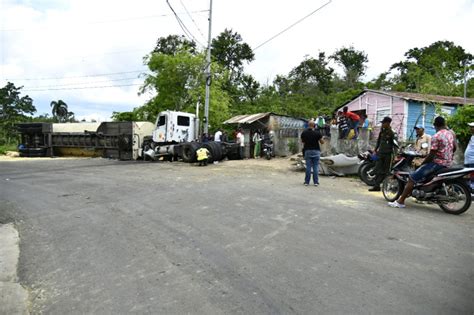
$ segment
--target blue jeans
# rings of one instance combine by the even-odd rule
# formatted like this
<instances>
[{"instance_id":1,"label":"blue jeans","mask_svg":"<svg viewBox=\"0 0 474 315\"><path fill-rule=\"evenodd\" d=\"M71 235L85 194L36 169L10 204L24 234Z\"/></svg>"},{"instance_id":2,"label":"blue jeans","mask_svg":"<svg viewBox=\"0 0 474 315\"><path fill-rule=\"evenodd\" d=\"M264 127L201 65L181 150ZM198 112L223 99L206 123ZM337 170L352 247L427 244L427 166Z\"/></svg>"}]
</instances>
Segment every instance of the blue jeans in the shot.
<instances>
[{"instance_id":1,"label":"blue jeans","mask_svg":"<svg viewBox=\"0 0 474 315\"><path fill-rule=\"evenodd\" d=\"M410 174L410 178L416 183L423 181L431 175L437 171L447 167L431 162L425 164L421 166L415 171L411 173Z\"/></svg>"},{"instance_id":2,"label":"blue jeans","mask_svg":"<svg viewBox=\"0 0 474 315\"><path fill-rule=\"evenodd\" d=\"M313 183L315 184L319 184L318 177L318 169L320 157L320 151L318 150L305 150L304 158L305 158L306 163L305 184L309 184L311 177L311 173L313 173Z\"/></svg>"}]
</instances>

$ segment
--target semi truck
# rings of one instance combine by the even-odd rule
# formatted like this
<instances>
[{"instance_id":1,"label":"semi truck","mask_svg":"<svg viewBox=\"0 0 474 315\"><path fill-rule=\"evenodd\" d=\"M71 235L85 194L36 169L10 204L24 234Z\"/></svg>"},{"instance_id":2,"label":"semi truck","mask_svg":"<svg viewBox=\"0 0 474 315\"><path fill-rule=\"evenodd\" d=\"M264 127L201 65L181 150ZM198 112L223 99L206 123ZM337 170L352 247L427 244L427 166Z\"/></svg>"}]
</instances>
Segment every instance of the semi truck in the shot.
<instances>
[{"instance_id":1,"label":"semi truck","mask_svg":"<svg viewBox=\"0 0 474 315\"><path fill-rule=\"evenodd\" d=\"M159 113L155 123L145 122L113 122L91 123L21 123L16 125L21 138L19 146L20 156L26 157L53 156L62 156L66 155L79 156L97 156L125 160L162 160L192 162L196 161L196 150L202 147L208 148L210 155L210 162L219 161L225 158L232 159L241 159L237 144L210 141L202 144L198 138L198 126L196 115L188 113L168 110Z\"/></svg>"},{"instance_id":2,"label":"semi truck","mask_svg":"<svg viewBox=\"0 0 474 315\"><path fill-rule=\"evenodd\" d=\"M196 162L196 151L202 147L206 148L210 153L209 162L218 161L222 160L227 157L229 159L241 159L238 146L237 144L224 142L210 141L202 143L198 137L198 124L196 115L190 113L167 110L159 113L155 124L155 128L151 137L144 137L142 154L144 160L148 160L165 159L170 161L182 159L185 162Z\"/></svg>"}]
</instances>

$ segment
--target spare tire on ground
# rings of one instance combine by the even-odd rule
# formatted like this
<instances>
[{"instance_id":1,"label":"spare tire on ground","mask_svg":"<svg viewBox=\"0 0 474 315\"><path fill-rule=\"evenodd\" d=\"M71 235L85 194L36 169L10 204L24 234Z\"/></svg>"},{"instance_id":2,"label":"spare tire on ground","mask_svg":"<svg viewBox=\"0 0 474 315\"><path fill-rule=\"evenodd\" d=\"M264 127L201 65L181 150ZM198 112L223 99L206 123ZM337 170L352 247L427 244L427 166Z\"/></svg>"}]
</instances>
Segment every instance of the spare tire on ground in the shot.
<instances>
[{"instance_id":1,"label":"spare tire on ground","mask_svg":"<svg viewBox=\"0 0 474 315\"><path fill-rule=\"evenodd\" d=\"M235 143L226 143L226 147L227 157L229 160L239 160L243 158L240 153L240 145Z\"/></svg>"}]
</instances>

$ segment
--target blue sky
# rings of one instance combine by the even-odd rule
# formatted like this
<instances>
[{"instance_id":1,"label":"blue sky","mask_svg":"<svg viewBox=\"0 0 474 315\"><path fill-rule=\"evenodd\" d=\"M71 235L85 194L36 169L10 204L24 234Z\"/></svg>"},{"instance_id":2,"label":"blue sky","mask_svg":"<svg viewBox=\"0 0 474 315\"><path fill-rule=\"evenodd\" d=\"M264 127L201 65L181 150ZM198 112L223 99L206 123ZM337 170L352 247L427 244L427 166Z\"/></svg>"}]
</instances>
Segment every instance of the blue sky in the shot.
<instances>
[{"instance_id":1,"label":"blue sky","mask_svg":"<svg viewBox=\"0 0 474 315\"><path fill-rule=\"evenodd\" d=\"M152 50L158 37L182 33L165 0L138 0L134 1L92 0L22 1L0 0L0 83L3 87L9 80L17 86L24 86L24 92L32 97L39 114L50 112L50 101L63 99L78 118L108 120L113 111L128 111L143 104L151 95L137 96L142 79L138 75L147 69L142 64L142 57ZM366 79L371 79L389 68L391 64L403 60L404 53L410 48L427 46L438 40L450 40L474 54L474 42L470 33L474 19L474 1L470 0L397 0L333 0L326 7L255 51L255 60L245 68L262 83L271 82L277 74L286 74L307 56L316 56L321 50L331 55L336 49L351 45L367 53L369 60ZM248 44L255 47L328 1L314 0L258 0L213 0L213 21L212 36L216 36L227 27L239 32ZM204 44L207 40L207 19L209 0L169 0L192 33Z\"/></svg>"}]
</instances>

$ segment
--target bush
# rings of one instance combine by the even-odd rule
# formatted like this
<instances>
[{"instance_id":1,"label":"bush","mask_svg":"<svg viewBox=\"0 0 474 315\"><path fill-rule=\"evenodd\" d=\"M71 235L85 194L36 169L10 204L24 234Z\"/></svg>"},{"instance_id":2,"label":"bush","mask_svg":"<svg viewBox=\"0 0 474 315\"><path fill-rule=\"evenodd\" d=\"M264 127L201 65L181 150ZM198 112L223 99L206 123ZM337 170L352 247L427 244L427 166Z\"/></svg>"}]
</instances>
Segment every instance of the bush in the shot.
<instances>
[{"instance_id":1,"label":"bush","mask_svg":"<svg viewBox=\"0 0 474 315\"><path fill-rule=\"evenodd\" d=\"M11 145L0 145L0 155L2 155L6 154L7 151L17 151L17 146L13 144L9 144Z\"/></svg>"},{"instance_id":2,"label":"bush","mask_svg":"<svg viewBox=\"0 0 474 315\"><path fill-rule=\"evenodd\" d=\"M298 151L298 146L297 141L296 141L292 139L288 141L288 147L289 151L293 154L296 154Z\"/></svg>"}]
</instances>

